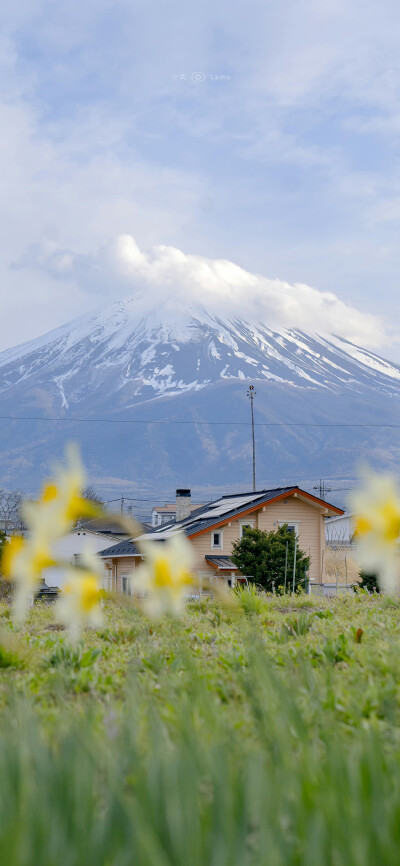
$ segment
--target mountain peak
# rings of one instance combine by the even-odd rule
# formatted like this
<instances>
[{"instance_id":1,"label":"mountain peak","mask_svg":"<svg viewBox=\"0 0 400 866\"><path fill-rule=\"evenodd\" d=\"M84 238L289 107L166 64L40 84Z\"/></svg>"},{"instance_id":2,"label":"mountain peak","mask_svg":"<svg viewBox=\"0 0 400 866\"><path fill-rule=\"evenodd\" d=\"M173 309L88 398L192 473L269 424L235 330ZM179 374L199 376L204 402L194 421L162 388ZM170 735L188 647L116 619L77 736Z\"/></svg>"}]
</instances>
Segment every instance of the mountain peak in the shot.
<instances>
[{"instance_id":1,"label":"mountain peak","mask_svg":"<svg viewBox=\"0 0 400 866\"><path fill-rule=\"evenodd\" d=\"M356 458L369 456L374 434L379 454L396 455L389 430L370 432L371 417L384 424L400 415L400 367L337 337L309 334L296 330L272 330L267 323L254 323L228 315L224 318L210 314L202 305L175 301L172 288L170 297L160 305L143 293L118 302L74 321L34 341L0 354L0 416L23 416L25 423L3 422L0 428L0 466L5 486L27 488L30 480L46 473L49 455L60 454L66 438L79 441L91 468L93 482L108 490L125 490L128 479L143 492L155 488L170 495L175 486L198 486L198 496L209 499L214 491L206 484L247 484L250 440L247 426L249 418L246 385L257 382L256 414L265 426L257 427L258 480L266 487L282 484L289 473L305 486L306 472L314 472L314 478L353 465ZM361 429L326 431L326 424L349 423L352 419L368 429L363 434ZM41 423L54 418L52 425ZM60 425L58 419L70 422Z\"/></svg>"},{"instance_id":2,"label":"mountain peak","mask_svg":"<svg viewBox=\"0 0 400 866\"><path fill-rule=\"evenodd\" d=\"M373 388L388 393L399 393L400 368L339 338L305 334L295 330L271 331L266 324L254 324L241 320L211 316L202 305L176 301L171 288L171 296L162 303L154 305L151 298L142 293L114 303L93 314L86 315L34 341L2 353L0 357L0 393L24 384L46 387L53 396L53 410L68 409L84 400L89 405L100 389L114 406L128 407L150 399L205 387L218 381L227 379L274 381L290 387L336 391L344 388L353 392Z\"/></svg>"}]
</instances>

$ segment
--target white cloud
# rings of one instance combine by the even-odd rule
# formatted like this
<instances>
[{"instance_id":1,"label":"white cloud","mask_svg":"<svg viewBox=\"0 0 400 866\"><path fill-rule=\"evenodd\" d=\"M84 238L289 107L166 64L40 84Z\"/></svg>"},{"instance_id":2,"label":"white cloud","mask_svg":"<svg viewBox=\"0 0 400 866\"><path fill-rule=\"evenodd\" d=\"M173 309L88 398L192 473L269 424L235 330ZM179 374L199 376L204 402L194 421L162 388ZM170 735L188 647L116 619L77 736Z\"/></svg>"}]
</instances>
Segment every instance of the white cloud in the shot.
<instances>
[{"instance_id":1,"label":"white cloud","mask_svg":"<svg viewBox=\"0 0 400 866\"><path fill-rule=\"evenodd\" d=\"M389 152L377 149L376 140L394 143L400 128L398 105L400 66L397 37L400 6L393 0L366 0L362 6L338 0L289 0L283 5L250 0L250 7L209 1L191 6L176 0L168 8L157 0L132 6L131 0L90 0L85 4L49 4L44 0L21 0L3 11L0 43L0 171L3 189L0 204L0 279L4 327L0 334L0 349L40 334L87 310L126 292L127 285L147 285L160 294L174 282L184 298L190 287L196 296L207 296L209 306L244 307L275 322L338 332L366 345L389 347L381 317L358 313L353 307L379 312L386 307L392 321L400 315L398 225L400 182L395 147ZM132 233L140 247L124 276L112 266L103 244L124 232ZM184 255L180 249L195 249L208 257L221 255L243 262L245 271L230 261ZM230 73L229 82L211 82L209 73ZM291 283L260 277L253 271L285 276ZM294 283L296 279L334 291L325 293ZM194 69L203 73L206 80L195 86L190 79ZM169 246L142 253L162 238Z\"/></svg>"},{"instance_id":2,"label":"white cloud","mask_svg":"<svg viewBox=\"0 0 400 866\"><path fill-rule=\"evenodd\" d=\"M152 305L172 298L174 302L201 304L211 313L223 316L235 316L263 323L272 328L297 328L309 332L332 333L369 348L378 348L388 342L388 332L382 317L361 312L345 303L336 295L330 292L323 292L302 283L294 284L252 273L240 267L231 261L222 259L212 259L185 253L176 248L164 245L156 246L148 253L141 251L135 239L128 234L119 236L109 251L110 262L114 262L124 280L136 290L145 288Z\"/></svg>"}]
</instances>

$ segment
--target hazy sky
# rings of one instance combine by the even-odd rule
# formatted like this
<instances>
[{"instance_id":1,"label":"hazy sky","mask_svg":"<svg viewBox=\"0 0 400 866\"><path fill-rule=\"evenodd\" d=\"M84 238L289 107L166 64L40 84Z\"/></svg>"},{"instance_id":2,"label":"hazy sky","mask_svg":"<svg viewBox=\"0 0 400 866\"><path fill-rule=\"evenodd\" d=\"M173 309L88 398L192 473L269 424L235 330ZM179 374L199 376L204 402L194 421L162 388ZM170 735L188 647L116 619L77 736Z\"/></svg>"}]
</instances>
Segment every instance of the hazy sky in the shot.
<instances>
[{"instance_id":1,"label":"hazy sky","mask_svg":"<svg viewBox=\"0 0 400 866\"><path fill-rule=\"evenodd\" d=\"M35 336L87 311L146 285L172 291L175 279L189 296L208 273L223 305L231 295L260 301L264 320L276 307L275 288L286 312L282 322L335 331L400 361L400 340L396 323L400 316L400 51L400 4L394 0L247 0L203 0L197 3L180 0L79 0L19 0L0 11L0 117L1 129L0 268L2 307L0 349Z\"/></svg>"}]
</instances>

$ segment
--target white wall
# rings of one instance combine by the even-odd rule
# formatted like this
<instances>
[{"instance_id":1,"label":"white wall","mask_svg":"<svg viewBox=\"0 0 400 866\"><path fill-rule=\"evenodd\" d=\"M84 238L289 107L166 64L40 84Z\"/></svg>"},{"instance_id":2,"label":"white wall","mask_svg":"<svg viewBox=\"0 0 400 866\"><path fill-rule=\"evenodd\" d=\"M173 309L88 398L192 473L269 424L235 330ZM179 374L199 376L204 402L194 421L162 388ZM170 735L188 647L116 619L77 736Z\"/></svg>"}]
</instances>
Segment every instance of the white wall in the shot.
<instances>
[{"instance_id":1,"label":"white wall","mask_svg":"<svg viewBox=\"0 0 400 866\"><path fill-rule=\"evenodd\" d=\"M75 557L85 552L95 553L108 548L118 543L122 538L118 536L107 536L85 530L74 530L59 541L55 548L56 556L69 564L74 564ZM43 571L43 576L48 586L55 586L61 589L66 579L66 573L64 569L56 567L51 567Z\"/></svg>"},{"instance_id":2,"label":"white wall","mask_svg":"<svg viewBox=\"0 0 400 866\"><path fill-rule=\"evenodd\" d=\"M350 544L354 531L354 516L349 514L335 518L331 518L325 521L325 533L326 543L330 544L334 543L339 544Z\"/></svg>"}]
</instances>

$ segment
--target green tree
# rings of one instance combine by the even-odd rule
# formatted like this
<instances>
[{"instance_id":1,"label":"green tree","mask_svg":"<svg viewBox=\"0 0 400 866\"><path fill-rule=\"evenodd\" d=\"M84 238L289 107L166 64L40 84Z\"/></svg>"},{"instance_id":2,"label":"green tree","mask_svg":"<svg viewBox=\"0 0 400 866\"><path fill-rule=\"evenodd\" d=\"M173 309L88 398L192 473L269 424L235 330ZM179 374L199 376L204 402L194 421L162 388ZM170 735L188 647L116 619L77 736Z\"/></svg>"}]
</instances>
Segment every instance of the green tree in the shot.
<instances>
[{"instance_id":1,"label":"green tree","mask_svg":"<svg viewBox=\"0 0 400 866\"><path fill-rule=\"evenodd\" d=\"M362 589L366 589L370 592L380 592L380 587L377 578L376 574L360 571L360 581L359 585Z\"/></svg>"},{"instance_id":2,"label":"green tree","mask_svg":"<svg viewBox=\"0 0 400 866\"><path fill-rule=\"evenodd\" d=\"M295 536L285 523L275 531L268 532L257 529L246 528L241 539L234 543L231 558L242 573L268 591L284 588L286 552L287 550L287 578L286 591L291 591L293 584L293 573L295 546ZM305 587L305 575L309 567L310 558L296 545L295 587Z\"/></svg>"}]
</instances>

